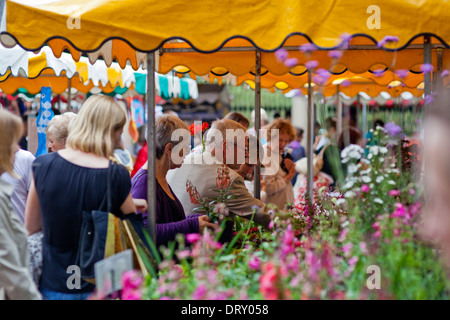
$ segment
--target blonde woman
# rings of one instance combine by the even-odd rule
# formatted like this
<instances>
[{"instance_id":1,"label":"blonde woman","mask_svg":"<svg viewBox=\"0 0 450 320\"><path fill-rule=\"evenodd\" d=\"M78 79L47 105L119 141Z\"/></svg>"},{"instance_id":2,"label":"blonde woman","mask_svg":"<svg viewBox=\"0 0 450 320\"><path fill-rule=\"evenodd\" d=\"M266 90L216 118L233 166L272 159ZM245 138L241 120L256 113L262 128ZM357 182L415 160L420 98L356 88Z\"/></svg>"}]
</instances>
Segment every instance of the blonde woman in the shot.
<instances>
[{"instance_id":1,"label":"blonde woman","mask_svg":"<svg viewBox=\"0 0 450 320\"><path fill-rule=\"evenodd\" d=\"M278 155L280 165L277 172L271 175L264 175L264 180L266 188L266 193L265 204L275 204L280 210L284 209L287 203L293 203L294 199L293 187L291 181L297 172L296 173L294 162L290 159L284 157L286 147L290 142L294 140L296 136L296 132L290 121L278 118L266 127L267 130L268 142L265 148L268 148L267 152L271 154L274 153ZM272 130L276 130L276 134L272 136ZM276 143L275 139L278 139L278 144Z\"/></svg>"},{"instance_id":2,"label":"blonde woman","mask_svg":"<svg viewBox=\"0 0 450 320\"><path fill-rule=\"evenodd\" d=\"M34 283L28 268L29 260L27 246L27 235L22 223L17 215L12 208L10 198L13 191L13 186L0 178L0 300L7 299L21 300L38 299L42 298ZM22 133L23 124L21 119L7 111L0 109L0 175L6 171L11 175L18 178L13 171L14 153Z\"/></svg>"},{"instance_id":3,"label":"blonde woman","mask_svg":"<svg viewBox=\"0 0 450 320\"><path fill-rule=\"evenodd\" d=\"M72 112L67 112L60 115L55 115L49 123L46 131L47 139L47 146L49 153L58 151L65 148L66 142L68 135L68 129L71 122L75 119L77 115Z\"/></svg>"},{"instance_id":4,"label":"blonde woman","mask_svg":"<svg viewBox=\"0 0 450 320\"><path fill-rule=\"evenodd\" d=\"M109 160L113 153L114 147L120 138L126 119L126 114L113 98L101 95L93 95L86 100L70 129L65 149L37 157L33 165L33 178L26 207L25 224L30 234L43 230L43 260L42 273L39 284L44 297L48 299L64 299L75 300L87 298L94 289L93 285L82 280L80 285L67 285L75 281L69 279L72 274L68 268L75 265L83 211L104 210L101 206L107 193L107 179ZM117 165L111 184L112 198L112 213L134 214L137 210L130 193L131 185L130 176L125 167Z\"/></svg>"}]
</instances>

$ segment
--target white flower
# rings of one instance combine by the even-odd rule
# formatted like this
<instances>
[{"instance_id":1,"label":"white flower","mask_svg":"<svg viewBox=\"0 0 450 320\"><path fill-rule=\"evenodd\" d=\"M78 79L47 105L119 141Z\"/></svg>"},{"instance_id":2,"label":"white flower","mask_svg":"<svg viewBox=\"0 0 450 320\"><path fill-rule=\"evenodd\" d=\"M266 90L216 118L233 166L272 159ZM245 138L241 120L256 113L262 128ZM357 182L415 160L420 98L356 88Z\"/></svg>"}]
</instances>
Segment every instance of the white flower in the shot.
<instances>
[{"instance_id":1,"label":"white flower","mask_svg":"<svg viewBox=\"0 0 450 320\"><path fill-rule=\"evenodd\" d=\"M354 164L350 164L347 169L348 171L348 173L352 174L358 171L358 166Z\"/></svg>"},{"instance_id":2,"label":"white flower","mask_svg":"<svg viewBox=\"0 0 450 320\"><path fill-rule=\"evenodd\" d=\"M388 183L392 185L396 185L395 181L391 180L389 180Z\"/></svg>"},{"instance_id":3,"label":"white flower","mask_svg":"<svg viewBox=\"0 0 450 320\"><path fill-rule=\"evenodd\" d=\"M386 154L388 151L389 150L385 147L381 147L380 149L380 153L382 154Z\"/></svg>"},{"instance_id":4,"label":"white flower","mask_svg":"<svg viewBox=\"0 0 450 320\"><path fill-rule=\"evenodd\" d=\"M383 201L383 200L380 199L380 198L376 198L375 197L374 202L381 204L385 203Z\"/></svg>"},{"instance_id":5,"label":"white flower","mask_svg":"<svg viewBox=\"0 0 450 320\"><path fill-rule=\"evenodd\" d=\"M340 205L345 203L347 201L345 199L341 198L336 201L336 205Z\"/></svg>"},{"instance_id":6,"label":"white flower","mask_svg":"<svg viewBox=\"0 0 450 320\"><path fill-rule=\"evenodd\" d=\"M371 153L369 153L367 157L370 161L373 157L373 154Z\"/></svg>"},{"instance_id":7,"label":"white flower","mask_svg":"<svg viewBox=\"0 0 450 320\"><path fill-rule=\"evenodd\" d=\"M349 181L342 187L345 189L349 189L353 187L354 183L353 181Z\"/></svg>"},{"instance_id":8,"label":"white flower","mask_svg":"<svg viewBox=\"0 0 450 320\"><path fill-rule=\"evenodd\" d=\"M384 177L382 176L378 176L376 179L376 183L381 183L384 179Z\"/></svg>"},{"instance_id":9,"label":"white flower","mask_svg":"<svg viewBox=\"0 0 450 320\"><path fill-rule=\"evenodd\" d=\"M361 158L361 162L369 165L371 162L367 159L363 158L362 160Z\"/></svg>"},{"instance_id":10,"label":"white flower","mask_svg":"<svg viewBox=\"0 0 450 320\"><path fill-rule=\"evenodd\" d=\"M344 195L345 198L350 198L354 196L356 194L352 191L347 191Z\"/></svg>"},{"instance_id":11,"label":"white flower","mask_svg":"<svg viewBox=\"0 0 450 320\"><path fill-rule=\"evenodd\" d=\"M371 178L368 176L364 176L361 178L364 183L370 183L371 182Z\"/></svg>"},{"instance_id":12,"label":"white flower","mask_svg":"<svg viewBox=\"0 0 450 320\"><path fill-rule=\"evenodd\" d=\"M369 152L373 154L375 156L377 156L379 152L379 147L377 146L372 146L369 148Z\"/></svg>"},{"instance_id":13,"label":"white flower","mask_svg":"<svg viewBox=\"0 0 450 320\"><path fill-rule=\"evenodd\" d=\"M368 168L368 169L361 171L361 174L365 175L370 173L372 169L373 168Z\"/></svg>"},{"instance_id":14,"label":"white flower","mask_svg":"<svg viewBox=\"0 0 450 320\"><path fill-rule=\"evenodd\" d=\"M382 157L380 157L379 160L380 162L384 162L384 158Z\"/></svg>"},{"instance_id":15,"label":"white flower","mask_svg":"<svg viewBox=\"0 0 450 320\"><path fill-rule=\"evenodd\" d=\"M360 159L361 157L361 153L357 152L359 151L354 150L349 153L349 157L352 159Z\"/></svg>"},{"instance_id":16,"label":"white flower","mask_svg":"<svg viewBox=\"0 0 450 320\"><path fill-rule=\"evenodd\" d=\"M347 220L345 222L341 224L341 227L344 228L351 223Z\"/></svg>"},{"instance_id":17,"label":"white flower","mask_svg":"<svg viewBox=\"0 0 450 320\"><path fill-rule=\"evenodd\" d=\"M343 158L341 162L343 164L347 163L349 160L349 158L347 157L345 158Z\"/></svg>"}]
</instances>

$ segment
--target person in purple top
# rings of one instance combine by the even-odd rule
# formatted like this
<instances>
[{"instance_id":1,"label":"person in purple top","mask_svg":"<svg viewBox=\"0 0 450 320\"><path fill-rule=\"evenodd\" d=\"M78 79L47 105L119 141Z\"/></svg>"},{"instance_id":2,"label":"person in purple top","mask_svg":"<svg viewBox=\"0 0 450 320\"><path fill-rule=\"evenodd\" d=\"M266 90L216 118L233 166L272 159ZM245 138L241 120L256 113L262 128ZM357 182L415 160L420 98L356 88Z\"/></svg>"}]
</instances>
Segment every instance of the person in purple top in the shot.
<instances>
[{"instance_id":1,"label":"person in purple top","mask_svg":"<svg viewBox=\"0 0 450 320\"><path fill-rule=\"evenodd\" d=\"M184 122L176 116L170 115L164 115L159 117L155 124L156 142L156 198L156 243L158 247L162 245L166 246L170 241L175 240L176 234L202 233L205 228L217 229L219 226L212 223L207 215L196 214L186 217L183 207L166 180L166 175L168 170L180 167L182 160L187 153L184 147L177 146L178 142L172 142L172 133L178 129L184 129L189 134L188 128ZM134 199L143 199L147 200L147 182L148 162L146 162L142 168L136 173L132 179L131 194ZM144 224L147 225L147 212L142 212L144 220Z\"/></svg>"}]
</instances>

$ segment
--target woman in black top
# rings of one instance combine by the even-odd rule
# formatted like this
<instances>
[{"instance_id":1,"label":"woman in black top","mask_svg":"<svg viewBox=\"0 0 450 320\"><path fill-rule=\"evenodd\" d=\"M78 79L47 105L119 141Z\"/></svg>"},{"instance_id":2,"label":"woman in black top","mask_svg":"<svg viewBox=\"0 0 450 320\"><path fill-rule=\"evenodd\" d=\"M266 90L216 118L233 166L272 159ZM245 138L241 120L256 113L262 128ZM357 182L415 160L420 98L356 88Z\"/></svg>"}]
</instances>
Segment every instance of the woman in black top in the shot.
<instances>
[{"instance_id":1,"label":"woman in black top","mask_svg":"<svg viewBox=\"0 0 450 320\"><path fill-rule=\"evenodd\" d=\"M43 231L43 267L39 287L46 299L65 299L74 300L87 298L94 289L93 285L82 280L77 274L75 266L83 211L99 210L107 190L107 176L110 157L113 153L113 147L120 137L126 120L126 113L114 99L106 96L96 95L87 99L77 117L70 127L65 149L38 157L33 164L33 178L30 189L26 209L25 224L30 235L41 230ZM112 180L112 213L136 213L136 210L130 193L131 185L129 173L124 167L119 165Z\"/></svg>"}]
</instances>

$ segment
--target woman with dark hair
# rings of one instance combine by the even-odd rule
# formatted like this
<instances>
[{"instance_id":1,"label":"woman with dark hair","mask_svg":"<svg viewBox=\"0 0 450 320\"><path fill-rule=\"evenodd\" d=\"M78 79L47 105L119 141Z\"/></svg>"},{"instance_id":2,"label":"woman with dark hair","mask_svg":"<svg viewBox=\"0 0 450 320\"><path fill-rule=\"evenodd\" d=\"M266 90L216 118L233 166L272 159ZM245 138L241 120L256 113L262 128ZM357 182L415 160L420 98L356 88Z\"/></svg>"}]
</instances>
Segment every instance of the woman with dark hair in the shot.
<instances>
[{"instance_id":1,"label":"woman with dark hair","mask_svg":"<svg viewBox=\"0 0 450 320\"><path fill-rule=\"evenodd\" d=\"M247 129L248 129L249 125L249 120L242 114L238 112L234 112L234 111L229 113L223 118L233 120L239 123Z\"/></svg>"},{"instance_id":2,"label":"woman with dark hair","mask_svg":"<svg viewBox=\"0 0 450 320\"><path fill-rule=\"evenodd\" d=\"M181 142L176 142L172 141L172 135L174 131L182 129L188 132L188 128L184 122L176 116L168 115L164 115L159 117L155 124L156 144L156 200L156 242L157 246L165 245L174 240L177 234L202 233L206 227L215 228L220 226L211 223L207 215L196 214L190 215L186 218L184 208L168 183L166 177L168 171L177 168L181 166L182 160L187 153L187 146L181 145ZM132 183L131 192L134 199L147 199L147 189L148 161L137 172L132 179ZM144 219L144 223L147 224L147 212L142 212Z\"/></svg>"}]
</instances>

